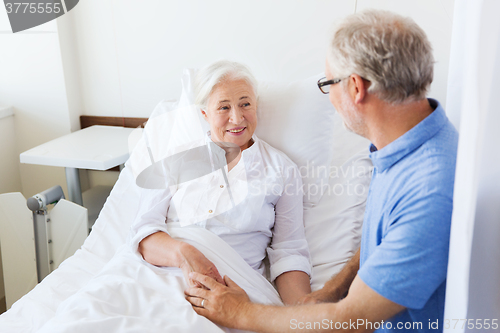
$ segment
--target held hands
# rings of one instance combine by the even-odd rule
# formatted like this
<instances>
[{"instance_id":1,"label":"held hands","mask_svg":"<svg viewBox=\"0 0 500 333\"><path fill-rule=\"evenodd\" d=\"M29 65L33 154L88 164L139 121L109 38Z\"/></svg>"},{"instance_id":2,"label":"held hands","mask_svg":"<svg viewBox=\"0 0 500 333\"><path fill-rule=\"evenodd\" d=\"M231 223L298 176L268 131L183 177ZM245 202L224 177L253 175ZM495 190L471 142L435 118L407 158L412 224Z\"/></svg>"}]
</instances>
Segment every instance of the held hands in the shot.
<instances>
[{"instance_id":1,"label":"held hands","mask_svg":"<svg viewBox=\"0 0 500 333\"><path fill-rule=\"evenodd\" d=\"M246 316L243 315L248 310L251 305L250 299L242 288L241 288L227 276L224 277L224 286L212 278L198 273L192 273L188 276L203 288L190 288L185 291L186 299L192 304L194 311L201 315L206 317L217 324L231 328L241 327L242 324L237 322Z\"/></svg>"},{"instance_id":2,"label":"held hands","mask_svg":"<svg viewBox=\"0 0 500 333\"><path fill-rule=\"evenodd\" d=\"M181 252L181 256L179 265L188 284L190 288L196 287L199 288L203 288L203 285L197 281L190 278L190 273L195 272L205 275L211 278L222 285L226 285L226 284L217 269L215 265L202 254L199 250L192 246L188 244L184 243Z\"/></svg>"}]
</instances>

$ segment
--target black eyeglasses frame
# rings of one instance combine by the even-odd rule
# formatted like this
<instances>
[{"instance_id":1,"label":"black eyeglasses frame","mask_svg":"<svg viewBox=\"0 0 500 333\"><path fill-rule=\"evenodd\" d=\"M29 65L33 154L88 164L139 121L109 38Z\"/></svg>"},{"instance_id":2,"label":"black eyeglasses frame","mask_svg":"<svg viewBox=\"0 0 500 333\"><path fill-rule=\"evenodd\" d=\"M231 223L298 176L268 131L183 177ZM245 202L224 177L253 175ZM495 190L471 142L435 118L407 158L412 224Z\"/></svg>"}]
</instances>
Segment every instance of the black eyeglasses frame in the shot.
<instances>
[{"instance_id":1,"label":"black eyeglasses frame","mask_svg":"<svg viewBox=\"0 0 500 333\"><path fill-rule=\"evenodd\" d=\"M322 77L324 78L319 79L317 83L318 87L323 94L327 94L330 92L328 91L325 92L323 89L324 86L332 85L336 84L340 82L345 78L334 79L325 81L321 81L327 78L326 77Z\"/></svg>"},{"instance_id":2,"label":"black eyeglasses frame","mask_svg":"<svg viewBox=\"0 0 500 333\"><path fill-rule=\"evenodd\" d=\"M329 94L329 91L326 91L326 93L323 89L324 86L333 85L338 83L345 79L349 78L352 74L350 76L343 78L339 78L325 81L321 81L326 79L326 77L319 79L317 83L318 87L323 94ZM360 78L369 83L370 83L370 81L362 77Z\"/></svg>"}]
</instances>

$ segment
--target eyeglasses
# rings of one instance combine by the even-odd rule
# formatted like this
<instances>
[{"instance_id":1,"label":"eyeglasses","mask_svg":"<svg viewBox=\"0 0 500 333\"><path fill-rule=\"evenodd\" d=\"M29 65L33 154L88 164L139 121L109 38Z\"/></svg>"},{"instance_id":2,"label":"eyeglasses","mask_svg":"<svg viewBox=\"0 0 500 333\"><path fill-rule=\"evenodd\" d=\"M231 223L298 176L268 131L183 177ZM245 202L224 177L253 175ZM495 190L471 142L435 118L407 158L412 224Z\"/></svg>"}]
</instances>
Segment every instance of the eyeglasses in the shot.
<instances>
[{"instance_id":1,"label":"eyeglasses","mask_svg":"<svg viewBox=\"0 0 500 333\"><path fill-rule=\"evenodd\" d=\"M338 83L342 81L344 79L337 79L327 80L327 78L326 77L319 79L317 83L318 87L323 94L328 94L330 89L330 85L333 85Z\"/></svg>"},{"instance_id":2,"label":"eyeglasses","mask_svg":"<svg viewBox=\"0 0 500 333\"><path fill-rule=\"evenodd\" d=\"M351 76L349 76L344 78L338 79L327 80L326 77L320 79L317 83L318 87L323 94L328 94L330 90L330 86L336 84L349 77ZM362 77L361 77L363 80L369 83L370 81Z\"/></svg>"}]
</instances>

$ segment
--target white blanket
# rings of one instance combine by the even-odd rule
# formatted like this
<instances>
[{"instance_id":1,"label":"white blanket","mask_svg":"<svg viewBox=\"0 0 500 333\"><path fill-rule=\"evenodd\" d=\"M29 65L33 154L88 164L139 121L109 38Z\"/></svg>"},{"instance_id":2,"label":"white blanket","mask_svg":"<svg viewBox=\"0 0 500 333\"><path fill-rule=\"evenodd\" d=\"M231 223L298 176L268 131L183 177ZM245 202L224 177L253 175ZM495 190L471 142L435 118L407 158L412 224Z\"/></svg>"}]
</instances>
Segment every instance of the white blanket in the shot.
<instances>
[{"instance_id":1,"label":"white blanket","mask_svg":"<svg viewBox=\"0 0 500 333\"><path fill-rule=\"evenodd\" d=\"M109 263L78 292L60 304L54 317L43 326L39 332L72 332L192 332L236 332L225 328L221 328L203 317L196 314L189 303L185 300L184 291L187 287L181 270L177 268L161 268L146 263L130 250L128 246L123 246ZM269 281L253 269L227 244L217 236L203 228L170 228L169 232L172 237L189 243L197 248L211 261L215 264L221 275L227 275L247 292L251 300L258 303L282 305L279 295Z\"/></svg>"}]
</instances>

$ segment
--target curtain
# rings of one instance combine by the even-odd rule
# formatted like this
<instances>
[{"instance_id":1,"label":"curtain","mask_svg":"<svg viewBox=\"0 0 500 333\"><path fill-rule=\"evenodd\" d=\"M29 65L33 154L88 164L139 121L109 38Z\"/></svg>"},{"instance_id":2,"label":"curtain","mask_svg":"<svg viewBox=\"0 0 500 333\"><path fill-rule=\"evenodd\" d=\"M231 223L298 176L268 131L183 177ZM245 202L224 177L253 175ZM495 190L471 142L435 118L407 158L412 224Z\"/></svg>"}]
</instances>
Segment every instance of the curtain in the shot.
<instances>
[{"instance_id":1,"label":"curtain","mask_svg":"<svg viewBox=\"0 0 500 333\"><path fill-rule=\"evenodd\" d=\"M500 22L498 16L500 9L500 0L456 0L455 4L447 98L448 116L460 132L454 196L454 206L451 232L445 312L444 332L470 332L499 331L485 326L485 319L500 321L500 153L497 148L500 142ZM457 322L452 319L474 319L463 326L463 321Z\"/></svg>"}]
</instances>

